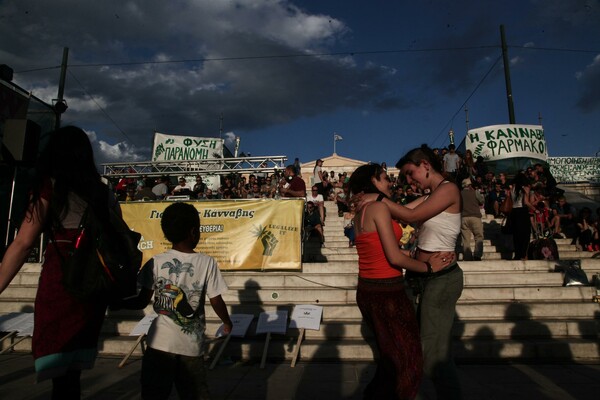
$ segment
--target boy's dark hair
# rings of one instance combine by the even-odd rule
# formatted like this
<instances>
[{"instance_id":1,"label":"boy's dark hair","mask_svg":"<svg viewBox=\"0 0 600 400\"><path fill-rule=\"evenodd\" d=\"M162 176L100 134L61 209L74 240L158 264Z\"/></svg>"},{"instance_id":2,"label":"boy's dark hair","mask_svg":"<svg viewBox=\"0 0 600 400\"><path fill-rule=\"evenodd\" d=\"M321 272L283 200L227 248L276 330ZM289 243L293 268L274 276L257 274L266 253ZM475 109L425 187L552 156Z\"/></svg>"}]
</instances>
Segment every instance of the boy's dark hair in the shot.
<instances>
[{"instance_id":1,"label":"boy's dark hair","mask_svg":"<svg viewBox=\"0 0 600 400\"><path fill-rule=\"evenodd\" d=\"M175 203L168 206L163 213L161 221L161 227L166 238L168 240L172 243L179 243L188 238L192 229L200 226L200 218L197 209L192 205L185 203Z\"/></svg>"}]
</instances>

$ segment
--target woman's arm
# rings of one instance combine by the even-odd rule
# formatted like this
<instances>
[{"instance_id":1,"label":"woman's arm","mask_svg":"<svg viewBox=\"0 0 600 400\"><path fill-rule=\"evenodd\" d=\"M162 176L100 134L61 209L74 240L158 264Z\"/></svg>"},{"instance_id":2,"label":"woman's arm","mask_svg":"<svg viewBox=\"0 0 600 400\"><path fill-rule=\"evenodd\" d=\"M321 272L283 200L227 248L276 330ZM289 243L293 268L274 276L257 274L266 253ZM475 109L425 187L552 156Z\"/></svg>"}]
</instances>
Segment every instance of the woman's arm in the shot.
<instances>
[{"instance_id":1,"label":"woman's arm","mask_svg":"<svg viewBox=\"0 0 600 400\"><path fill-rule=\"evenodd\" d=\"M416 199L404 205L406 208L413 209L415 208L425 201L428 198L425 196L421 196Z\"/></svg>"},{"instance_id":2,"label":"woman's arm","mask_svg":"<svg viewBox=\"0 0 600 400\"><path fill-rule=\"evenodd\" d=\"M536 210L535 206L532 204L531 199L531 194L530 187L528 186L523 186L522 191L523 189L523 202L525 206L534 211Z\"/></svg>"},{"instance_id":3,"label":"woman's arm","mask_svg":"<svg viewBox=\"0 0 600 400\"><path fill-rule=\"evenodd\" d=\"M409 223L419 222L427 220L441 213L458 202L458 206L456 212L460 212L460 194L456 185L452 184L444 184L426 198L418 199L413 202L409 203L413 209L394 202L390 199L384 198L382 201L390 210L393 217L402 221Z\"/></svg>"},{"instance_id":4,"label":"woman's arm","mask_svg":"<svg viewBox=\"0 0 600 400\"><path fill-rule=\"evenodd\" d=\"M0 267L0 293L2 293L22 267L26 260L36 240L42 232L48 206L48 202L44 199L40 199L36 207L30 206L21 225L17 235L6 251Z\"/></svg>"},{"instance_id":5,"label":"woman's arm","mask_svg":"<svg viewBox=\"0 0 600 400\"><path fill-rule=\"evenodd\" d=\"M412 258L403 253L399 246L393 231L390 210L384 204L374 204L370 206L368 211L374 223L380 239L386 257L391 264L398 267L421 273L436 272L442 269L453 261L453 253L443 254L437 254L429 259L433 271L428 271L428 267L426 263Z\"/></svg>"}]
</instances>

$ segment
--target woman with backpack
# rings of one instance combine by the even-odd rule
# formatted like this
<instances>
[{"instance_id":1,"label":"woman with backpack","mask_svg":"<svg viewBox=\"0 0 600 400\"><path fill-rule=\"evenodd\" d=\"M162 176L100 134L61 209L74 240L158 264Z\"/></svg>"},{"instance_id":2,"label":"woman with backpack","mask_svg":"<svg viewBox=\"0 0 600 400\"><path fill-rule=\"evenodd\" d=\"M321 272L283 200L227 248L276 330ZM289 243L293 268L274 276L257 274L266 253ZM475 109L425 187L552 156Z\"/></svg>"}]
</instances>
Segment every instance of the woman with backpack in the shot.
<instances>
[{"instance_id":1,"label":"woman with backpack","mask_svg":"<svg viewBox=\"0 0 600 400\"><path fill-rule=\"evenodd\" d=\"M37 164L30 197L25 215L17 235L6 251L0 267L0 294L4 291L26 261L31 249L42 232L50 239L46 249L35 302L34 327L32 349L38 381L53 379L52 399L80 399L80 370L92 368L97 354L97 344L108 301L102 297L86 301L78 299L68 292L62 282L63 274L61 265L68 258L78 231L78 227L86 209L94 213L100 221L109 220L109 207L119 207L108 187L102 183L94 161L92 146L85 132L75 126L67 126L52 132L45 148L41 153Z\"/></svg>"}]
</instances>

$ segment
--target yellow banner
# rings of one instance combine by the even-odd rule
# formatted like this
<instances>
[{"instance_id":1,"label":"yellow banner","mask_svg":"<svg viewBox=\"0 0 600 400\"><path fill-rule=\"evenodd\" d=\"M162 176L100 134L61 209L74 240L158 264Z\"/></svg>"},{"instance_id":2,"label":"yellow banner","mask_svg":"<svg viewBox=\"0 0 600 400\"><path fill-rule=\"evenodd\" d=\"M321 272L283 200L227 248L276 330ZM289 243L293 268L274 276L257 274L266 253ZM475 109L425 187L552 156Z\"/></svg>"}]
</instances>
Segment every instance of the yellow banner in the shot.
<instances>
[{"instance_id":1,"label":"yellow banner","mask_svg":"<svg viewBox=\"0 0 600 400\"><path fill-rule=\"evenodd\" d=\"M260 199L248 200L188 201L198 209L201 225L201 238L196 250L214 257L218 261L220 270L293 269L301 269L301 235L304 200L283 200ZM129 202L120 204L124 219L131 229L142 234L139 247L144 255L144 263L156 254L163 252L171 248L171 244L165 239L160 226L160 221L164 209L172 202Z\"/></svg>"}]
</instances>

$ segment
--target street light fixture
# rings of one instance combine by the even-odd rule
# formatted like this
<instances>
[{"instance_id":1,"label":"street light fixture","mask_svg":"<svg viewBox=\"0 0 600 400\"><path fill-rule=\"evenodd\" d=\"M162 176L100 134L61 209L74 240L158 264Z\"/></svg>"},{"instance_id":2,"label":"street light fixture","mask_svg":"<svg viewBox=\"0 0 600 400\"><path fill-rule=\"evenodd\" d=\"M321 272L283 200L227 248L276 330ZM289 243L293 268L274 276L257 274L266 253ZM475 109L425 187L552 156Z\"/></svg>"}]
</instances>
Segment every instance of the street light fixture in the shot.
<instances>
[{"instance_id":1,"label":"street light fixture","mask_svg":"<svg viewBox=\"0 0 600 400\"><path fill-rule=\"evenodd\" d=\"M53 107L56 113L59 115L63 114L68 108L68 106L65 99L53 99L52 102Z\"/></svg>"}]
</instances>

